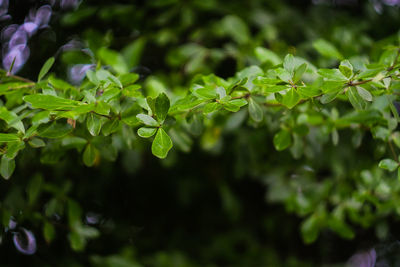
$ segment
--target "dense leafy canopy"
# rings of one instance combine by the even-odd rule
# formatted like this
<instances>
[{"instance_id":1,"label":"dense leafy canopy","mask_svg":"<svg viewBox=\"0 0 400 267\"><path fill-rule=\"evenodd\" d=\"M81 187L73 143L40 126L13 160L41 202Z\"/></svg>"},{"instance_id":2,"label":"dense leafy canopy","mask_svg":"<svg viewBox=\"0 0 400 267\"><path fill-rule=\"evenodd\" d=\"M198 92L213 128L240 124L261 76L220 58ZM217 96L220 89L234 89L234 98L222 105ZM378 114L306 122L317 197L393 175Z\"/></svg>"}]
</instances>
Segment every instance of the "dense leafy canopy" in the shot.
<instances>
[{"instance_id":1,"label":"dense leafy canopy","mask_svg":"<svg viewBox=\"0 0 400 267\"><path fill-rule=\"evenodd\" d=\"M223 208L234 223L245 213L227 176L257 181L259 187L267 186L266 202L283 204L287 212L295 214L303 220L295 229L307 244L317 241L321 234L331 231L345 239L357 238L357 228L376 229L378 238L385 239L391 226L384 220L399 216L400 176L400 132L398 128L400 117L395 105L400 91L400 35L388 28L385 36L376 36L377 21L385 20L373 11L370 3L358 6L374 17L357 25L346 9L336 10L329 6L309 4L309 13L305 20L289 30L286 23L293 18L302 18L301 12L279 1L249 1L251 9L244 9L248 4L229 3L226 7L213 1L190 1L186 4L161 1L137 5L141 10L129 5L84 2L77 9L63 15L59 27L67 29L88 22L87 28L81 34L85 46L62 50L52 58L48 54L41 68L34 69L17 74L11 68L0 72L0 128L0 175L8 180L1 206L1 212L4 229L10 228L10 219L40 230L48 248L57 239L68 243L73 251L81 252L88 248L88 242L114 231L115 223L122 229L129 228L125 222L108 220L102 227L97 227L99 214L90 214L85 200L95 179L84 183L67 175L102 173L95 194L103 194L102 201L116 203L106 199L106 179L117 179L122 165L126 173L142 173L140 164L149 152L162 160L165 170L152 158L146 168L159 167L153 175L166 174L168 168L185 170L185 163L191 172L204 174L203 169L219 173L218 188ZM159 252L153 260L135 255L129 244L122 244L112 257L95 250L90 259L92 264L102 266L104 260L111 266L126 266L141 266L140 259L153 266L198 266L181 254ZM154 12L154 19L138 26L144 33L132 33L127 43L118 39L118 32L102 32L91 26L93 17L105 24L113 21L125 30L131 19L140 22ZM299 266L303 260L285 261L271 251L267 259L249 254L239 262L251 267L251 258L265 265ZM176 178L177 192L183 203L190 200L198 181L191 182ZM200 157L186 158L195 153L205 154L207 159L220 156L221 162L203 162ZM304 31L307 38L305 42L296 41L291 32L296 30ZM212 247L201 260L219 263ZM225 253L221 264L239 263L238 259ZM202 14L211 10L215 13L206 24L200 23ZM325 12L334 12L342 21L326 19ZM392 23L399 20L398 13L385 17ZM32 169L31 164L37 165L34 174L25 172L24 168ZM153 64L154 72L150 76L146 64ZM160 59L159 53L165 53L165 62ZM281 223L269 223L276 229ZM398 7L387 7L387 12ZM265 225L267 219L260 214Z\"/></svg>"}]
</instances>

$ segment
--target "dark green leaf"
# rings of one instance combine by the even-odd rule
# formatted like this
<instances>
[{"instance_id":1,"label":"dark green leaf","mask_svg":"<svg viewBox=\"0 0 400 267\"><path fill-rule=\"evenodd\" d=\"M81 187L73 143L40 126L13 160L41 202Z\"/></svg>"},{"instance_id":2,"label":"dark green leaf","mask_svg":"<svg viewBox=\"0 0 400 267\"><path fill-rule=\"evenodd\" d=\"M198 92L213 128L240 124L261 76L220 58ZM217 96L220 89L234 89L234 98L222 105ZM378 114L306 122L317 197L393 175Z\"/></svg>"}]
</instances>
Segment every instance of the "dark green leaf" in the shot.
<instances>
[{"instance_id":1,"label":"dark green leaf","mask_svg":"<svg viewBox=\"0 0 400 267\"><path fill-rule=\"evenodd\" d=\"M273 142L276 149L276 150L281 151L287 148L292 144L292 140L291 133L288 131L283 129L274 135Z\"/></svg>"},{"instance_id":2,"label":"dark green leaf","mask_svg":"<svg viewBox=\"0 0 400 267\"><path fill-rule=\"evenodd\" d=\"M97 152L95 147L91 144L88 144L85 149L83 155L83 161L86 166L90 167L94 165L96 157Z\"/></svg>"},{"instance_id":3,"label":"dark green leaf","mask_svg":"<svg viewBox=\"0 0 400 267\"><path fill-rule=\"evenodd\" d=\"M6 155L3 155L1 159L0 166L0 172L1 176L5 179L9 179L14 171L15 169L15 160L7 157Z\"/></svg>"}]
</instances>

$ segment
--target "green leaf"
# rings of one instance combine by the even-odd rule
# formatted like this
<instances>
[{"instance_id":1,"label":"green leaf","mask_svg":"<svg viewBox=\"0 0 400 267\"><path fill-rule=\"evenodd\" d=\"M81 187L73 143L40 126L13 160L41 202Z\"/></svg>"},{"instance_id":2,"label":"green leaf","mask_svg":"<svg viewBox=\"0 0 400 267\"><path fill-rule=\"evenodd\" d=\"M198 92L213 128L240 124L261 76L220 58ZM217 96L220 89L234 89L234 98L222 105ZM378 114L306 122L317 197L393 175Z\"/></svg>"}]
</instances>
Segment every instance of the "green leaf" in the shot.
<instances>
[{"instance_id":1,"label":"green leaf","mask_svg":"<svg viewBox=\"0 0 400 267\"><path fill-rule=\"evenodd\" d=\"M285 69L281 68L277 68L279 69L275 69L275 72L279 78L280 79L285 82L289 84L292 79L292 74Z\"/></svg>"},{"instance_id":2,"label":"green leaf","mask_svg":"<svg viewBox=\"0 0 400 267\"><path fill-rule=\"evenodd\" d=\"M139 136L144 138L148 138L152 136L157 132L157 128L150 128L146 127L142 127L140 128L139 128L137 132Z\"/></svg>"},{"instance_id":3,"label":"green leaf","mask_svg":"<svg viewBox=\"0 0 400 267\"><path fill-rule=\"evenodd\" d=\"M282 96L282 99L281 103L290 109L294 107L300 100L301 98L300 96L294 88L291 88L286 94Z\"/></svg>"},{"instance_id":4,"label":"green leaf","mask_svg":"<svg viewBox=\"0 0 400 267\"><path fill-rule=\"evenodd\" d=\"M62 146L63 146L68 149L73 148L79 149L79 150L83 148L83 146L85 146L87 142L87 140L81 137L73 136L68 136L64 138L63 138L61 142Z\"/></svg>"},{"instance_id":5,"label":"green leaf","mask_svg":"<svg viewBox=\"0 0 400 267\"><path fill-rule=\"evenodd\" d=\"M136 117L140 122L148 126L156 127L161 125L155 120L155 119L148 115L144 114L140 114L136 115Z\"/></svg>"},{"instance_id":6,"label":"green leaf","mask_svg":"<svg viewBox=\"0 0 400 267\"><path fill-rule=\"evenodd\" d=\"M54 63L55 60L54 57L50 57L44 64L41 69L38 76L38 82L40 82L42 78L46 75Z\"/></svg>"},{"instance_id":7,"label":"green leaf","mask_svg":"<svg viewBox=\"0 0 400 267\"><path fill-rule=\"evenodd\" d=\"M388 171L393 171L397 169L399 166L399 164L395 161L391 159L384 159L380 161L378 166L383 169L390 170Z\"/></svg>"},{"instance_id":8,"label":"green leaf","mask_svg":"<svg viewBox=\"0 0 400 267\"><path fill-rule=\"evenodd\" d=\"M101 122L100 118L96 115L92 113L91 113L87 115L86 125L88 130L92 136L96 136L99 135L101 128L102 125Z\"/></svg>"},{"instance_id":9,"label":"green leaf","mask_svg":"<svg viewBox=\"0 0 400 267\"><path fill-rule=\"evenodd\" d=\"M106 136L107 136L118 131L120 128L120 120L116 119L112 119L114 120L108 120L102 127L102 133Z\"/></svg>"},{"instance_id":10,"label":"green leaf","mask_svg":"<svg viewBox=\"0 0 400 267\"><path fill-rule=\"evenodd\" d=\"M287 86L289 85L277 85L273 86L266 86L262 88L262 91L268 93L274 93L279 92L285 90L289 88L291 88Z\"/></svg>"},{"instance_id":11,"label":"green leaf","mask_svg":"<svg viewBox=\"0 0 400 267\"><path fill-rule=\"evenodd\" d=\"M293 83L296 83L301 80L301 79L303 75L307 69L307 63L304 63L302 64L295 69L293 79Z\"/></svg>"},{"instance_id":12,"label":"green leaf","mask_svg":"<svg viewBox=\"0 0 400 267\"><path fill-rule=\"evenodd\" d=\"M346 77L349 78L351 78L353 74L353 67L351 63L347 60L342 60L339 67L340 72Z\"/></svg>"},{"instance_id":13,"label":"green leaf","mask_svg":"<svg viewBox=\"0 0 400 267\"><path fill-rule=\"evenodd\" d=\"M0 119L4 120L9 126L10 127L12 127L23 133L25 133L25 129L23 124L21 120L15 112L7 110L5 107L1 107L0 110Z\"/></svg>"},{"instance_id":14,"label":"green leaf","mask_svg":"<svg viewBox=\"0 0 400 267\"><path fill-rule=\"evenodd\" d=\"M204 99L215 99L217 96L216 90L215 88L207 87L201 87L193 91L193 93L196 97Z\"/></svg>"},{"instance_id":15,"label":"green leaf","mask_svg":"<svg viewBox=\"0 0 400 267\"><path fill-rule=\"evenodd\" d=\"M292 140L291 133L288 131L283 129L274 135L273 142L276 149L276 150L281 151L287 148L292 144Z\"/></svg>"},{"instance_id":16,"label":"green leaf","mask_svg":"<svg viewBox=\"0 0 400 267\"><path fill-rule=\"evenodd\" d=\"M23 97L23 101L30 103L34 108L38 108L48 110L66 110L64 109L70 110L79 106L81 102L77 101L63 98L57 96L49 95L37 94L33 94L35 95L28 95Z\"/></svg>"},{"instance_id":17,"label":"green leaf","mask_svg":"<svg viewBox=\"0 0 400 267\"><path fill-rule=\"evenodd\" d=\"M55 235L55 231L54 227L51 223L47 222L45 222L43 226L43 235L46 242L49 243L54 239Z\"/></svg>"},{"instance_id":18,"label":"green leaf","mask_svg":"<svg viewBox=\"0 0 400 267\"><path fill-rule=\"evenodd\" d=\"M141 85L135 84L125 87L122 91L122 94L129 97L141 97L142 95L142 94L139 89L141 88Z\"/></svg>"},{"instance_id":19,"label":"green leaf","mask_svg":"<svg viewBox=\"0 0 400 267\"><path fill-rule=\"evenodd\" d=\"M270 50L266 48L262 47L256 47L255 50L255 54L258 60L262 63L269 62L274 66L282 63L282 61L280 57L276 54Z\"/></svg>"},{"instance_id":20,"label":"green leaf","mask_svg":"<svg viewBox=\"0 0 400 267\"><path fill-rule=\"evenodd\" d=\"M157 132L156 136L152 144L152 154L162 159L166 157L168 153L168 152L172 147L173 145L171 139L165 131L161 128L159 128Z\"/></svg>"},{"instance_id":21,"label":"green leaf","mask_svg":"<svg viewBox=\"0 0 400 267\"><path fill-rule=\"evenodd\" d=\"M370 92L367 90L359 86L356 87L358 93L361 97L362 98L367 101L371 102L373 99L373 98Z\"/></svg>"},{"instance_id":22,"label":"green leaf","mask_svg":"<svg viewBox=\"0 0 400 267\"><path fill-rule=\"evenodd\" d=\"M12 142L8 142L7 145L7 150L6 154L8 158L14 159L17 155L19 151L25 148L25 142L20 140L18 141Z\"/></svg>"},{"instance_id":23,"label":"green leaf","mask_svg":"<svg viewBox=\"0 0 400 267\"><path fill-rule=\"evenodd\" d=\"M98 54L99 58L107 65L109 65L118 73L126 73L128 72L128 68L126 63L122 55L117 52L103 47L104 48L99 49Z\"/></svg>"},{"instance_id":24,"label":"green leaf","mask_svg":"<svg viewBox=\"0 0 400 267\"><path fill-rule=\"evenodd\" d=\"M296 67L296 63L294 58L292 54L287 54L284 59L283 64L284 69L290 73L292 75L293 75Z\"/></svg>"},{"instance_id":25,"label":"green leaf","mask_svg":"<svg viewBox=\"0 0 400 267\"><path fill-rule=\"evenodd\" d=\"M0 143L5 142L11 142L20 141L20 137L19 139L18 135L14 134L4 133L0 133Z\"/></svg>"},{"instance_id":26,"label":"green leaf","mask_svg":"<svg viewBox=\"0 0 400 267\"><path fill-rule=\"evenodd\" d=\"M319 39L313 42L313 47L323 56L328 58L332 58L340 60L344 59L343 58L342 54L338 51L334 45L327 41L323 39Z\"/></svg>"},{"instance_id":27,"label":"green leaf","mask_svg":"<svg viewBox=\"0 0 400 267\"><path fill-rule=\"evenodd\" d=\"M208 114L217 110L220 108L220 104L216 102L211 102L213 103L208 103L204 106L203 110L203 114Z\"/></svg>"},{"instance_id":28,"label":"green leaf","mask_svg":"<svg viewBox=\"0 0 400 267\"><path fill-rule=\"evenodd\" d=\"M15 160L8 157L6 156L8 155L3 155L1 159L0 166L0 172L1 176L5 179L9 179L14 171L15 169Z\"/></svg>"},{"instance_id":29,"label":"green leaf","mask_svg":"<svg viewBox=\"0 0 400 267\"><path fill-rule=\"evenodd\" d=\"M167 117L170 106L170 101L168 97L165 93L162 93L156 98L155 103L155 114L159 122L162 123L165 119Z\"/></svg>"},{"instance_id":30,"label":"green leaf","mask_svg":"<svg viewBox=\"0 0 400 267\"><path fill-rule=\"evenodd\" d=\"M263 111L261 107L256 101L251 98L249 100L249 114L252 119L257 122L261 122L263 118Z\"/></svg>"},{"instance_id":31,"label":"green leaf","mask_svg":"<svg viewBox=\"0 0 400 267\"><path fill-rule=\"evenodd\" d=\"M240 110L241 107L247 104L247 102L246 100L241 98L242 99L237 99L231 100L224 104L223 103L223 107L227 110L232 112L236 112Z\"/></svg>"},{"instance_id":32,"label":"green leaf","mask_svg":"<svg viewBox=\"0 0 400 267\"><path fill-rule=\"evenodd\" d=\"M36 148L44 147L46 144L42 139L35 137L33 138L28 142L31 147Z\"/></svg>"},{"instance_id":33,"label":"green leaf","mask_svg":"<svg viewBox=\"0 0 400 267\"><path fill-rule=\"evenodd\" d=\"M361 110L366 108L366 103L364 99L359 95L356 88L354 87L349 87L347 91L346 90L346 95L348 98L353 107L357 110Z\"/></svg>"},{"instance_id":34,"label":"green leaf","mask_svg":"<svg viewBox=\"0 0 400 267\"><path fill-rule=\"evenodd\" d=\"M349 79L341 73L338 69L319 69L318 72L318 74L325 78L329 80L336 81L346 81Z\"/></svg>"},{"instance_id":35,"label":"green leaf","mask_svg":"<svg viewBox=\"0 0 400 267\"><path fill-rule=\"evenodd\" d=\"M319 232L318 222L317 217L312 215L304 221L302 222L301 227L301 231L303 239L305 243L309 244L313 242L317 239Z\"/></svg>"},{"instance_id":36,"label":"green leaf","mask_svg":"<svg viewBox=\"0 0 400 267\"><path fill-rule=\"evenodd\" d=\"M56 121L50 124L42 125L38 126L37 132L38 136L46 138L60 138L70 133L73 129L71 125L65 122L66 123L56 122Z\"/></svg>"},{"instance_id":37,"label":"green leaf","mask_svg":"<svg viewBox=\"0 0 400 267\"><path fill-rule=\"evenodd\" d=\"M86 147L83 154L83 162L86 166L90 167L94 165L96 157L97 152L95 147L91 144L89 143Z\"/></svg>"},{"instance_id":38,"label":"green leaf","mask_svg":"<svg viewBox=\"0 0 400 267\"><path fill-rule=\"evenodd\" d=\"M320 102L323 104L327 104L333 101L338 96L339 92L335 92L337 93L331 93L325 94L320 98Z\"/></svg>"}]
</instances>

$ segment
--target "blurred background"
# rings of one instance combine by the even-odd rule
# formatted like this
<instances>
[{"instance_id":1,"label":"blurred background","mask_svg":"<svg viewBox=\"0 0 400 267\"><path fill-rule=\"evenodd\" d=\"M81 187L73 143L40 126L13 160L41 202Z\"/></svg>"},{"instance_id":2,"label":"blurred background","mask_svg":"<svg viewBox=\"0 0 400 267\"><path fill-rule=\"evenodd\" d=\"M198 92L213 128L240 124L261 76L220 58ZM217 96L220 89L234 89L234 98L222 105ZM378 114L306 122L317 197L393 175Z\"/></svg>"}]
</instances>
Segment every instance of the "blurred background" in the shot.
<instances>
[{"instance_id":1,"label":"blurred background","mask_svg":"<svg viewBox=\"0 0 400 267\"><path fill-rule=\"evenodd\" d=\"M333 146L325 129L312 130L306 147L297 146L290 151L277 152L272 145L273 131L286 116L283 112L268 115L264 125L258 129L246 122L246 113L239 112L231 116L218 117L208 124L200 122L195 118L190 122L199 126L190 134L195 138L187 144L183 141L162 162L151 155L148 143L137 138L117 155L109 151L109 160L99 161L93 169L85 167L76 151L61 155L53 151L41 152L28 148L19 159L16 171L10 181L0 180L1 215L4 227L0 241L1 266L303 266L341 266L355 252L375 247L383 258L395 248L400 235L399 222L399 187L396 180L372 166L384 153L384 143L376 145L370 136L353 137L350 132L342 131L339 146ZM87 69L97 64L112 65L108 55L119 52L129 70L140 74L140 81L149 96L154 96L163 91L173 92L177 96L184 96L196 75L214 73L224 79L251 65L271 66L288 53L303 57L319 67L335 67L337 60L319 55L313 46L313 41L322 38L334 44L345 57L362 61L378 58L383 47L396 41L400 23L400 1L390 0L328 0L298 1L266 0L228 1L222 0L84 1L64 0L40 1L2 0L0 4L2 59L3 68L8 70L15 56L14 74L34 80L43 64L51 55L56 57L54 71L57 76L79 86ZM67 214L76 211L92 229L83 234L84 248L75 250L70 247ZM10 218L19 226L30 230L36 241L37 249L33 255L24 255L24 250L16 246ZM254 51L258 47L265 47L279 57L263 63ZM307 219L321 209L321 202L325 205L319 220ZM368 198L358 193L361 188L373 188ZM26 246L28 241L21 235L21 242Z\"/></svg>"}]
</instances>

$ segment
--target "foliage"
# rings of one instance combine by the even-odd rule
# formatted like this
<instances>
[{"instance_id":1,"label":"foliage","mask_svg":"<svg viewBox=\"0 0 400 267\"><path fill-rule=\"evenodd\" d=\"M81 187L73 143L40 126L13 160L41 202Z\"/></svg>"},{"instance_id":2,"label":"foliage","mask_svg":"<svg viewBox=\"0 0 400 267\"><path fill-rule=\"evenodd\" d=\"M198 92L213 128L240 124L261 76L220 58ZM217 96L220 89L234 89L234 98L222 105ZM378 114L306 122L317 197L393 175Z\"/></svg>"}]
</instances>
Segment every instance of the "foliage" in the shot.
<instances>
[{"instance_id":1,"label":"foliage","mask_svg":"<svg viewBox=\"0 0 400 267\"><path fill-rule=\"evenodd\" d=\"M266 196L268 203L282 203L287 211L303 218L299 230L305 243L314 243L324 231L332 231L344 239L355 239L357 228L390 227L383 221L391 216L399 217L398 201L400 173L398 151L400 147L399 115L395 105L400 89L400 39L396 33L379 42L374 42L345 15L346 22L341 25L327 23L331 37L319 34L294 48L278 39L279 20L299 16L299 12L275 1L260 12L256 7L263 1L254 1L251 11L236 15L226 11L212 1L193 1L183 6L178 26L171 21L178 9L167 1L155 1L144 6L149 9L165 8L148 31L117 51L111 47L112 37L109 33L104 35L89 28L83 34L91 51L66 51L58 58L50 57L36 73L37 79L10 74L11 70L1 70L0 94L2 98L0 113L2 131L0 135L1 150L0 175L12 183L14 173L28 164L30 160L44 164L61 164L74 168L80 164L97 169L105 164L127 158L128 165L134 165L130 152L143 159L148 150L167 167L180 166L179 161L200 149L209 155L225 155L227 166L235 177L256 179L259 184L268 186ZM20 222L27 221L42 228L44 241L51 244L59 232L51 218L56 214L67 217L67 235L72 251L83 251L91 239L101 238L101 231L83 220L83 200L71 196L72 180L50 182L42 170L25 182L26 197L16 203L12 202L21 195L20 189L10 190L1 207L3 226L8 228L11 217ZM118 16L123 26L132 9L117 5L102 7L88 4L62 17L63 27L71 27L96 13L105 23ZM146 62L146 43L159 45L153 52L165 51L159 47L178 44L166 52L167 70L155 68L155 74L144 78L138 62ZM121 247L120 254L109 256L93 255L90 260L94 265L140 266L133 252ZM233 219L240 214L238 201L226 181L218 185L223 205ZM185 256L177 252L166 255L161 252L153 260L145 259L155 266L193 266ZM210 10L220 15L207 25L196 25L192 15ZM82 67L83 77L67 77L63 70L71 64ZM220 63L225 68L233 58L238 71L216 73ZM309 20L323 20L323 16L315 6ZM224 47L211 46L218 38L229 38ZM195 158L192 163L193 171L204 168L202 161ZM298 26L319 33L318 25ZM248 13L258 17L247 25ZM281 11L273 16L268 8ZM168 27L152 31L168 22ZM137 19L141 19L146 14L138 12ZM210 38L210 46L201 43ZM275 23L262 23L275 18ZM70 160L79 154L79 161ZM234 4L226 8L237 9ZM16 212L23 209L22 216Z\"/></svg>"}]
</instances>

